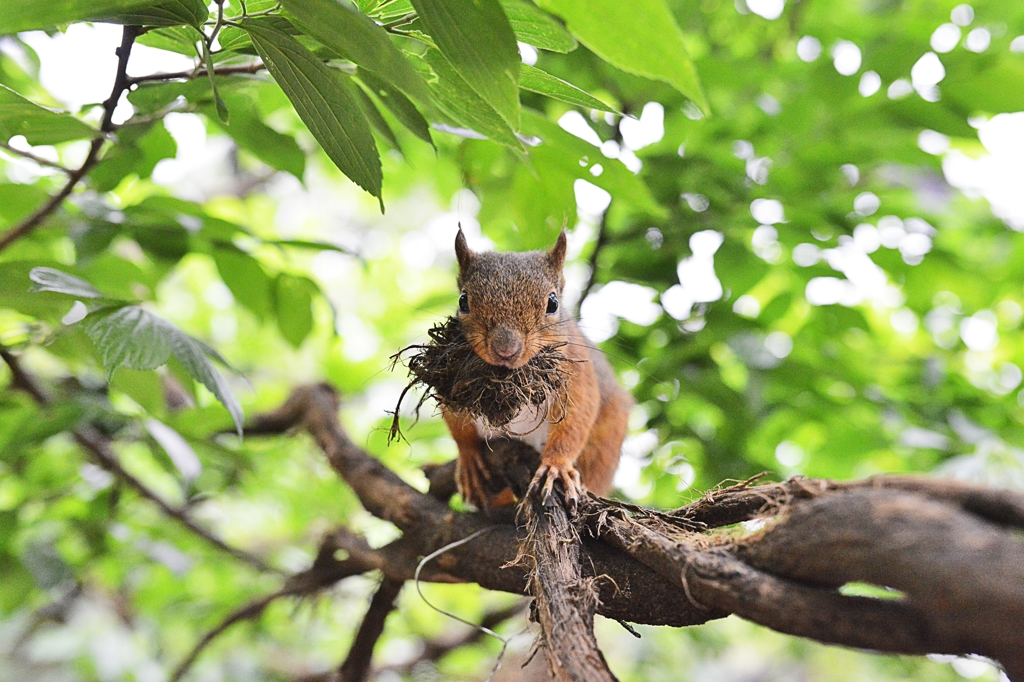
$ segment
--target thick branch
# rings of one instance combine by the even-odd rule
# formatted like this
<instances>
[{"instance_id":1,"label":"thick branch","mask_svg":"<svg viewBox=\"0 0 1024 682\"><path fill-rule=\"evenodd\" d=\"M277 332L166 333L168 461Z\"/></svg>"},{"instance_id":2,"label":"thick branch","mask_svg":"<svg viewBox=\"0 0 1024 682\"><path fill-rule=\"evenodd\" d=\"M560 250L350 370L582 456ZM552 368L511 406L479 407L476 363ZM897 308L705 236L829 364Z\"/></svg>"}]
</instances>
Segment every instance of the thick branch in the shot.
<instances>
[{"instance_id":1,"label":"thick branch","mask_svg":"<svg viewBox=\"0 0 1024 682\"><path fill-rule=\"evenodd\" d=\"M545 504L537 494L524 499L522 510L526 517L527 537L523 545L523 560L531 564L531 592L534 596L535 616L541 627L541 642L544 647L550 677L557 682L614 682L616 678L609 669L595 638L593 624L598 598L595 582L600 578L583 579L581 562L582 543L560 500L553 499L551 504Z\"/></svg>"}]
</instances>

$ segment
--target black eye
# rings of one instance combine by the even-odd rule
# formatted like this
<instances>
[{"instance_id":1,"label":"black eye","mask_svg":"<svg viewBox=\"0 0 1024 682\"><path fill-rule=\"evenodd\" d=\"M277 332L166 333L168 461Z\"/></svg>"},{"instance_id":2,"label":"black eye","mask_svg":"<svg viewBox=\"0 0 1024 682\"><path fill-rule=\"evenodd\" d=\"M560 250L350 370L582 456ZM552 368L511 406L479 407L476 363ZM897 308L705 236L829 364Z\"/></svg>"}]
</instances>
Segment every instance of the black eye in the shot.
<instances>
[{"instance_id":1,"label":"black eye","mask_svg":"<svg viewBox=\"0 0 1024 682\"><path fill-rule=\"evenodd\" d=\"M470 311L468 301L468 295L464 290L459 297L459 312L463 314L468 314Z\"/></svg>"},{"instance_id":2,"label":"black eye","mask_svg":"<svg viewBox=\"0 0 1024 682\"><path fill-rule=\"evenodd\" d=\"M550 315L555 313L558 309L558 305L559 305L557 297L554 292L549 294L548 299L546 313Z\"/></svg>"}]
</instances>

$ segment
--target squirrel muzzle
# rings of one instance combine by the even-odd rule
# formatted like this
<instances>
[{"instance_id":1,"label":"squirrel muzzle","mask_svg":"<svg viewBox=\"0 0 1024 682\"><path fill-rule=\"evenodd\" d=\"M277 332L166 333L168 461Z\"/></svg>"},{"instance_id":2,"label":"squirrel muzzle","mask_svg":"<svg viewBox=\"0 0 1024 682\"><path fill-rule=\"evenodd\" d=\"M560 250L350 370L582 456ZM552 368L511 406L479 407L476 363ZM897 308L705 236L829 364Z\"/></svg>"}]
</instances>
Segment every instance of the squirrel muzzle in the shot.
<instances>
[{"instance_id":1,"label":"squirrel muzzle","mask_svg":"<svg viewBox=\"0 0 1024 682\"><path fill-rule=\"evenodd\" d=\"M493 358L482 358L486 361L512 369L520 366L530 359L525 357L524 350L525 343L522 333L505 324L499 324L491 329L487 337L487 347Z\"/></svg>"}]
</instances>

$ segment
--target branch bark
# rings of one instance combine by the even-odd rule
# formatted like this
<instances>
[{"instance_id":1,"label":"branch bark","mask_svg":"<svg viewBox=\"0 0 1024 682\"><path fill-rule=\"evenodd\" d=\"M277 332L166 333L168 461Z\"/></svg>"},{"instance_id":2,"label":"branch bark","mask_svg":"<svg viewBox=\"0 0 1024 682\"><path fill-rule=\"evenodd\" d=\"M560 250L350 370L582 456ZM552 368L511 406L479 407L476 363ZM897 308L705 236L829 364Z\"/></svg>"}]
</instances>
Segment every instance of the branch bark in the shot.
<instances>
[{"instance_id":1,"label":"branch bark","mask_svg":"<svg viewBox=\"0 0 1024 682\"><path fill-rule=\"evenodd\" d=\"M613 679L591 637L593 613L630 622L677 625L698 624L733 613L782 632L840 645L898 653L984 654L1002 662L1011 678L1023 679L1024 603L1024 496L954 482L912 477L877 477L854 483L799 479L754 487L750 482L713 492L678 510L661 512L588 496L579 506L585 532L575 533L569 520L546 508L527 516L527 533L510 525L495 525L488 533L437 558L434 577L475 582L492 589L533 594L556 679ZM424 555L494 522L479 515L455 513L442 502L452 492L450 465L430 469L431 494L420 493L351 442L336 421L339 402L333 390L323 385L298 389L280 410L257 420L251 432L280 432L299 424L308 430L369 511L398 525L413 550ZM490 468L503 473L516 489L526 489L537 455L514 440L492 443ZM892 600L844 595L838 588L855 580L897 589ZM756 518L772 518L768 529L745 537L706 531ZM531 590L530 571L510 562L519 547L538 564ZM408 573L384 564L384 573L397 581Z\"/></svg>"}]
</instances>

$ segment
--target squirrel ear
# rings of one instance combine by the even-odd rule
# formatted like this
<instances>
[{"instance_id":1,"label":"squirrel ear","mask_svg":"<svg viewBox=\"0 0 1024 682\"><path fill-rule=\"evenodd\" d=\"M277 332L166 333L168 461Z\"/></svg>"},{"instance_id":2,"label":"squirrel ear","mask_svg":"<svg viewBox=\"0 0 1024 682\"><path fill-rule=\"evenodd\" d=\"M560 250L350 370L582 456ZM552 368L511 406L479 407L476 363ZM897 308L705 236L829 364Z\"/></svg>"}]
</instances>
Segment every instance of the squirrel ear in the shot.
<instances>
[{"instance_id":1,"label":"squirrel ear","mask_svg":"<svg viewBox=\"0 0 1024 682\"><path fill-rule=\"evenodd\" d=\"M466 268L474 255L468 246L463 232L460 226L455 242L455 252L461 270Z\"/></svg>"},{"instance_id":2,"label":"squirrel ear","mask_svg":"<svg viewBox=\"0 0 1024 682\"><path fill-rule=\"evenodd\" d=\"M549 261L554 268L560 272L563 267L566 255L567 243L566 232L562 230L555 245L549 253Z\"/></svg>"}]
</instances>

